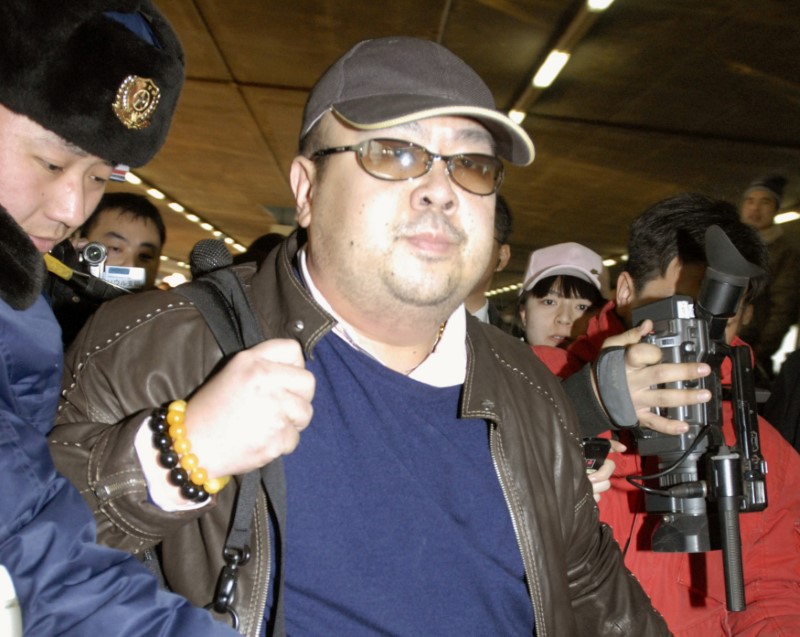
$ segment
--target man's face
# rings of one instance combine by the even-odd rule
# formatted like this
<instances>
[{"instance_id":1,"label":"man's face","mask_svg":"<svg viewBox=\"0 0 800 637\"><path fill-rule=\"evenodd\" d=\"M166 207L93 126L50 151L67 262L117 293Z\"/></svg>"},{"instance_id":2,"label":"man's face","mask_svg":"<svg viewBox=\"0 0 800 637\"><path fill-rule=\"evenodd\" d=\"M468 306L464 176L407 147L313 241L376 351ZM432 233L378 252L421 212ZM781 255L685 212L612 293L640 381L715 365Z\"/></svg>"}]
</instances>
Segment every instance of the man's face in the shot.
<instances>
[{"instance_id":1,"label":"man's face","mask_svg":"<svg viewBox=\"0 0 800 637\"><path fill-rule=\"evenodd\" d=\"M103 243L107 249L107 265L145 268L146 276L145 288L154 287L162 247L157 226L149 219L136 217L120 208L110 208L101 212L96 222L86 237L86 241Z\"/></svg>"},{"instance_id":2,"label":"man's face","mask_svg":"<svg viewBox=\"0 0 800 637\"><path fill-rule=\"evenodd\" d=\"M0 104L0 203L28 235L40 252L46 252L66 237L85 220L99 202L112 169L109 163L86 153L24 116L14 113Z\"/></svg>"},{"instance_id":3,"label":"man's face","mask_svg":"<svg viewBox=\"0 0 800 637\"><path fill-rule=\"evenodd\" d=\"M773 219L777 211L777 205L774 197L768 191L756 188L749 191L742 201L740 208L740 217L742 222L758 230L763 230L769 228L773 223Z\"/></svg>"},{"instance_id":4,"label":"man's face","mask_svg":"<svg viewBox=\"0 0 800 637\"><path fill-rule=\"evenodd\" d=\"M401 316L409 312L428 312L446 318L467 296L488 266L492 248L495 195L479 196L466 191L451 180L442 161L434 161L431 171L422 177L404 181L385 181L369 175L358 165L355 153L345 152L328 157L320 175L315 164L303 158L296 159L292 171L310 171L308 194L298 196L298 220L309 232L309 268L315 283L336 310L346 316L355 315L367 320L368 314ZM394 128L365 132L350 129L328 114L324 134L326 147L351 145L370 138L392 138L413 142L443 156L464 153L493 154L491 137L481 124L461 117L433 118ZM292 178L296 194L302 190L297 179Z\"/></svg>"}]
</instances>

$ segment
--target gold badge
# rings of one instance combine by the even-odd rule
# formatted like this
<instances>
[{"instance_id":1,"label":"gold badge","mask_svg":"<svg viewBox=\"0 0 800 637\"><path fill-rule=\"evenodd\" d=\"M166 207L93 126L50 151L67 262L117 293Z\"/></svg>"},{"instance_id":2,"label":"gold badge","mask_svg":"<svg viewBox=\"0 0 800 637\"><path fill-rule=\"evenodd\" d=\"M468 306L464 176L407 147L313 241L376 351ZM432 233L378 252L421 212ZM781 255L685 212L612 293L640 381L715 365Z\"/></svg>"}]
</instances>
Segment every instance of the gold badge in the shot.
<instances>
[{"instance_id":1,"label":"gold badge","mask_svg":"<svg viewBox=\"0 0 800 637\"><path fill-rule=\"evenodd\" d=\"M151 79L143 78L133 75L129 75L124 79L117 92L113 108L114 112L120 121L129 129L143 129L149 126L151 117L157 106L160 98L160 90Z\"/></svg>"}]
</instances>

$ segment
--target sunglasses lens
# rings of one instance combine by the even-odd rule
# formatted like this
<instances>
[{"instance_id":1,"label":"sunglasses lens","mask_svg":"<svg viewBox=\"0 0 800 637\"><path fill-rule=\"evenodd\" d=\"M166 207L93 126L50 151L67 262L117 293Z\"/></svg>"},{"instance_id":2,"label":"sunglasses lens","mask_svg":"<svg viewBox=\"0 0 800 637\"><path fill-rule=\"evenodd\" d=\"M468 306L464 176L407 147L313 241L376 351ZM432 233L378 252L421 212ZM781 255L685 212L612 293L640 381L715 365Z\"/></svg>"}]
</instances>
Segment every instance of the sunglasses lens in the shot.
<instances>
[{"instance_id":1,"label":"sunglasses lens","mask_svg":"<svg viewBox=\"0 0 800 637\"><path fill-rule=\"evenodd\" d=\"M404 180L419 177L426 173L428 169L429 155L425 149L399 140L390 140L379 139L366 141L361 147L358 156L364 169L373 176L388 180Z\"/></svg>"},{"instance_id":2,"label":"sunglasses lens","mask_svg":"<svg viewBox=\"0 0 800 637\"><path fill-rule=\"evenodd\" d=\"M488 195L494 192L499 188L503 175L503 166L499 159L488 155L476 154L465 154L452 157L448 162L448 166L452 179L465 190L480 195Z\"/></svg>"},{"instance_id":3,"label":"sunglasses lens","mask_svg":"<svg viewBox=\"0 0 800 637\"><path fill-rule=\"evenodd\" d=\"M357 155L362 168L372 176L387 180L406 180L420 177L428 173L434 158L425 148L406 141L387 139L374 139L363 142L358 149ZM447 163L449 173L454 182L471 193L481 195L490 195L499 188L503 175L503 166L500 160L490 155L478 154L462 154L448 158Z\"/></svg>"}]
</instances>

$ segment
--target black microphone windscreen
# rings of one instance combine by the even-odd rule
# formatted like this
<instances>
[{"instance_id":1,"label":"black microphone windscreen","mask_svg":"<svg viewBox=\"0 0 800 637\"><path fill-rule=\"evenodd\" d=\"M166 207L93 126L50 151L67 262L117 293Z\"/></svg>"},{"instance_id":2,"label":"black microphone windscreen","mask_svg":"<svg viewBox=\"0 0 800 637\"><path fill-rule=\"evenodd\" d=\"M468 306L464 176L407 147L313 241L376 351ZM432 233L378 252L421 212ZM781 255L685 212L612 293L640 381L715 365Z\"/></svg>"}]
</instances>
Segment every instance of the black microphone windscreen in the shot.
<instances>
[{"instance_id":1,"label":"black microphone windscreen","mask_svg":"<svg viewBox=\"0 0 800 637\"><path fill-rule=\"evenodd\" d=\"M202 239L195 244L190 253L190 270L193 278L200 276L218 269L232 265L233 261L233 257L223 242L216 239Z\"/></svg>"}]
</instances>

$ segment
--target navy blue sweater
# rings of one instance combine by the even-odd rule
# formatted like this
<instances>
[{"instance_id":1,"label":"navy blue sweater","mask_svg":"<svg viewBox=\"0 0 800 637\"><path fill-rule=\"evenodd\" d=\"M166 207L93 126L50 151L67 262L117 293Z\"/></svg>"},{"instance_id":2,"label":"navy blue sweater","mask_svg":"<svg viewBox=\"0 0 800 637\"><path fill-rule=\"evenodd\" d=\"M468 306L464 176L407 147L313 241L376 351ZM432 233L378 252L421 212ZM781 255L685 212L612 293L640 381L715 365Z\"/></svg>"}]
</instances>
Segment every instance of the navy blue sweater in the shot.
<instances>
[{"instance_id":1,"label":"navy blue sweater","mask_svg":"<svg viewBox=\"0 0 800 637\"><path fill-rule=\"evenodd\" d=\"M286 627L289 635L350 635L369 634L416 635L533 635L533 611L525 582L523 565L510 518L489 451L487 422L477 419L459 419L458 406L461 387L435 388L394 373L331 333L317 345L308 366L317 379L313 418L296 451L284 459L288 491L285 570Z\"/></svg>"}]
</instances>

